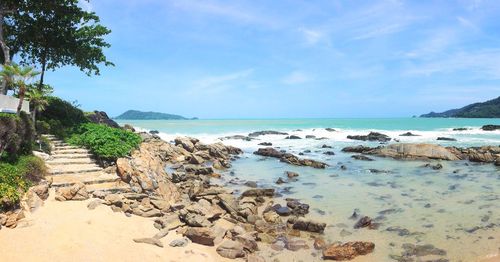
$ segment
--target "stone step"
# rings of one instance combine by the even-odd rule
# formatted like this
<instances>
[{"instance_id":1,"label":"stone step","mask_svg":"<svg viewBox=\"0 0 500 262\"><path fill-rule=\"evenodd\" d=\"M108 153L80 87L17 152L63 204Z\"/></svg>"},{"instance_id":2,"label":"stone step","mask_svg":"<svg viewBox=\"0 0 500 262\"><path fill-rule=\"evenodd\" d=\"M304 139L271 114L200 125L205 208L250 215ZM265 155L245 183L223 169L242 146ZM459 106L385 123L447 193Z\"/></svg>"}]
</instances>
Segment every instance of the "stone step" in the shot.
<instances>
[{"instance_id":1,"label":"stone step","mask_svg":"<svg viewBox=\"0 0 500 262\"><path fill-rule=\"evenodd\" d=\"M80 148L75 146L64 144L66 145L57 145L53 147L53 150L67 150L76 149L80 149Z\"/></svg>"},{"instance_id":2,"label":"stone step","mask_svg":"<svg viewBox=\"0 0 500 262\"><path fill-rule=\"evenodd\" d=\"M49 164L49 172L53 175L71 174L75 174L90 173L100 171L102 170L102 168L94 164L74 164L72 165L62 165L50 166Z\"/></svg>"},{"instance_id":3,"label":"stone step","mask_svg":"<svg viewBox=\"0 0 500 262\"><path fill-rule=\"evenodd\" d=\"M81 182L87 185L99 184L106 183L116 182L120 182L120 178L116 175L114 175L102 172L92 172L94 173L76 174L53 175L45 176L48 180L52 179L52 187L63 187L70 186L78 182Z\"/></svg>"},{"instance_id":4,"label":"stone step","mask_svg":"<svg viewBox=\"0 0 500 262\"><path fill-rule=\"evenodd\" d=\"M88 153L90 152L86 149L80 148L76 148L78 149L55 149L51 151L54 154L69 154Z\"/></svg>"},{"instance_id":5,"label":"stone step","mask_svg":"<svg viewBox=\"0 0 500 262\"><path fill-rule=\"evenodd\" d=\"M110 182L97 184L93 184L86 186L88 192L93 193L99 192L114 193L121 193L130 192L131 190L130 185L121 181L117 181L119 182Z\"/></svg>"},{"instance_id":6,"label":"stone step","mask_svg":"<svg viewBox=\"0 0 500 262\"><path fill-rule=\"evenodd\" d=\"M86 158L90 158L94 157L90 154L88 153L80 153L76 154L77 153L73 154L52 154L53 159L62 159L60 158L69 159L77 159Z\"/></svg>"},{"instance_id":7,"label":"stone step","mask_svg":"<svg viewBox=\"0 0 500 262\"><path fill-rule=\"evenodd\" d=\"M51 160L47 160L46 163L52 166L63 165L83 164L92 164L97 165L97 163L92 159L87 157L83 157L81 158L59 158Z\"/></svg>"}]
</instances>

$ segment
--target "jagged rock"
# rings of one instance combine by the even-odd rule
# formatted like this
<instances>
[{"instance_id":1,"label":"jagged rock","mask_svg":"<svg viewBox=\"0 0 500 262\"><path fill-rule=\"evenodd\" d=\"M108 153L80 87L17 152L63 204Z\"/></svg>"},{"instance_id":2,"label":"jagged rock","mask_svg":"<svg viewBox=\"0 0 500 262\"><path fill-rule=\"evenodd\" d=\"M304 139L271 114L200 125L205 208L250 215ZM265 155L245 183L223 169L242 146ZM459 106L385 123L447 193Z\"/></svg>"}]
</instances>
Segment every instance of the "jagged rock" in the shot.
<instances>
[{"instance_id":1,"label":"jagged rock","mask_svg":"<svg viewBox=\"0 0 500 262\"><path fill-rule=\"evenodd\" d=\"M254 252L259 250L258 245L256 239L255 232L249 232L247 233L241 234L234 237L234 239L242 244L244 248L244 250L251 252Z\"/></svg>"},{"instance_id":2,"label":"jagged rock","mask_svg":"<svg viewBox=\"0 0 500 262\"><path fill-rule=\"evenodd\" d=\"M322 233L326 227L326 223L322 223L304 219L302 218L295 218L293 217L288 219L288 223L292 224L292 228L297 230L313 232L318 233Z\"/></svg>"},{"instance_id":3,"label":"jagged rock","mask_svg":"<svg viewBox=\"0 0 500 262\"><path fill-rule=\"evenodd\" d=\"M291 136L288 136L284 139L303 139L301 137L294 135L289 135Z\"/></svg>"},{"instance_id":4,"label":"jagged rock","mask_svg":"<svg viewBox=\"0 0 500 262\"><path fill-rule=\"evenodd\" d=\"M370 229L375 229L377 228L377 224L373 223L373 222L371 218L367 216L364 216L358 220L354 226L355 229L363 228L367 227Z\"/></svg>"},{"instance_id":5,"label":"jagged rock","mask_svg":"<svg viewBox=\"0 0 500 262\"><path fill-rule=\"evenodd\" d=\"M107 125L108 126L115 128L121 128L114 120L110 119L106 113L107 112L101 111L95 111L91 113L86 115L89 120L94 123Z\"/></svg>"},{"instance_id":6,"label":"jagged rock","mask_svg":"<svg viewBox=\"0 0 500 262\"><path fill-rule=\"evenodd\" d=\"M372 152L378 148L373 148L360 145L352 147L346 147L341 150L342 152L355 153L362 153L367 154L371 152Z\"/></svg>"},{"instance_id":7,"label":"jagged rock","mask_svg":"<svg viewBox=\"0 0 500 262\"><path fill-rule=\"evenodd\" d=\"M484 125L480 128L484 131L491 131L500 130L500 125Z\"/></svg>"},{"instance_id":8,"label":"jagged rock","mask_svg":"<svg viewBox=\"0 0 500 262\"><path fill-rule=\"evenodd\" d=\"M263 213L263 217L266 222L274 224L278 224L282 222L280 215L273 210L271 211L270 211Z\"/></svg>"},{"instance_id":9,"label":"jagged rock","mask_svg":"<svg viewBox=\"0 0 500 262\"><path fill-rule=\"evenodd\" d=\"M374 159L367 157L363 155L354 155L350 157L357 160L366 161L374 161Z\"/></svg>"},{"instance_id":10,"label":"jagged rock","mask_svg":"<svg viewBox=\"0 0 500 262\"><path fill-rule=\"evenodd\" d=\"M144 243L152 245L155 245L159 247L163 247L163 243L159 240L154 238L136 238L132 240L137 243Z\"/></svg>"},{"instance_id":11,"label":"jagged rock","mask_svg":"<svg viewBox=\"0 0 500 262\"><path fill-rule=\"evenodd\" d=\"M216 237L214 233L210 228L198 227L190 227L184 232L184 236L185 236L195 243L210 246L214 246L214 241Z\"/></svg>"},{"instance_id":12,"label":"jagged rock","mask_svg":"<svg viewBox=\"0 0 500 262\"><path fill-rule=\"evenodd\" d=\"M26 193L25 198L25 202L29 211L31 212L35 212L37 209L43 205L43 201L34 191L30 190Z\"/></svg>"},{"instance_id":13,"label":"jagged rock","mask_svg":"<svg viewBox=\"0 0 500 262\"><path fill-rule=\"evenodd\" d=\"M291 210L291 213L296 216L303 216L309 213L309 206L308 204L300 203L298 200L294 199L287 199L287 208L288 206Z\"/></svg>"},{"instance_id":14,"label":"jagged rock","mask_svg":"<svg viewBox=\"0 0 500 262\"><path fill-rule=\"evenodd\" d=\"M170 207L170 203L167 201L160 199L151 199L150 201L153 206L158 209L162 211L168 211Z\"/></svg>"},{"instance_id":15,"label":"jagged rock","mask_svg":"<svg viewBox=\"0 0 500 262\"><path fill-rule=\"evenodd\" d=\"M268 130L264 131L261 131L253 132L248 135L250 137L257 137L263 135L288 135L288 133L276 131Z\"/></svg>"},{"instance_id":16,"label":"jagged rock","mask_svg":"<svg viewBox=\"0 0 500 262\"><path fill-rule=\"evenodd\" d=\"M280 159L280 161L294 165L301 166L310 166L314 168L320 168L322 169L327 167L328 165L325 163L309 159L301 159L296 156L292 154L279 151L273 148L267 147L269 148L259 148L256 152L255 150L254 154L264 156L278 158Z\"/></svg>"},{"instance_id":17,"label":"jagged rock","mask_svg":"<svg viewBox=\"0 0 500 262\"><path fill-rule=\"evenodd\" d=\"M430 144L411 144L402 143L398 144L392 144L386 147L379 148L374 150L373 154L381 156L397 158L404 159L430 159L453 160L459 160L459 158L449 150L446 148L438 145Z\"/></svg>"},{"instance_id":18,"label":"jagged rock","mask_svg":"<svg viewBox=\"0 0 500 262\"><path fill-rule=\"evenodd\" d=\"M371 132L367 135L348 135L347 138L349 139L367 141L372 141L387 142L391 140L392 139L388 136L387 135L376 132Z\"/></svg>"},{"instance_id":19,"label":"jagged rock","mask_svg":"<svg viewBox=\"0 0 500 262\"><path fill-rule=\"evenodd\" d=\"M89 198L89 195L86 188L84 184L80 182L78 182L73 185L72 186L59 188L56 190L56 194L55 199L59 201L76 200L85 200Z\"/></svg>"},{"instance_id":20,"label":"jagged rock","mask_svg":"<svg viewBox=\"0 0 500 262\"><path fill-rule=\"evenodd\" d=\"M358 241L354 242L349 242L342 244L333 244L327 247L323 251L323 258L326 260L336 260L340 261L347 260L351 260L358 256L363 255L369 254L369 253L373 252L374 248L375 248L375 244L370 242L363 242Z\"/></svg>"},{"instance_id":21,"label":"jagged rock","mask_svg":"<svg viewBox=\"0 0 500 262\"><path fill-rule=\"evenodd\" d=\"M106 204L109 205L113 205L119 207L121 207L123 204L123 196L118 194L107 194L104 199Z\"/></svg>"},{"instance_id":22,"label":"jagged rock","mask_svg":"<svg viewBox=\"0 0 500 262\"><path fill-rule=\"evenodd\" d=\"M199 141L198 140L193 138L185 137L176 137L174 141L176 146L180 146L186 150L187 151L192 153L192 151L193 153L195 148L194 144Z\"/></svg>"},{"instance_id":23,"label":"jagged rock","mask_svg":"<svg viewBox=\"0 0 500 262\"><path fill-rule=\"evenodd\" d=\"M38 195L38 197L42 199L42 200L46 200L48 198L49 194L49 189L50 185L49 182L45 181L37 185L30 188L29 190L33 192Z\"/></svg>"},{"instance_id":24,"label":"jagged rock","mask_svg":"<svg viewBox=\"0 0 500 262\"><path fill-rule=\"evenodd\" d=\"M20 209L12 211L5 213L5 217L1 218L0 220L4 220L2 221L1 221L3 225L9 228L15 228L17 225L18 221L24 218L25 216L24 211Z\"/></svg>"},{"instance_id":25,"label":"jagged rock","mask_svg":"<svg viewBox=\"0 0 500 262\"><path fill-rule=\"evenodd\" d=\"M263 189L259 188L255 188L253 189L249 189L245 191L242 193L242 197L263 197L265 196L270 197L274 196L275 191L273 188Z\"/></svg>"},{"instance_id":26,"label":"jagged rock","mask_svg":"<svg viewBox=\"0 0 500 262\"><path fill-rule=\"evenodd\" d=\"M216 252L221 256L227 258L233 259L242 257L246 256L244 251L243 246L244 245L239 242L231 240L225 240L217 247Z\"/></svg>"}]
</instances>

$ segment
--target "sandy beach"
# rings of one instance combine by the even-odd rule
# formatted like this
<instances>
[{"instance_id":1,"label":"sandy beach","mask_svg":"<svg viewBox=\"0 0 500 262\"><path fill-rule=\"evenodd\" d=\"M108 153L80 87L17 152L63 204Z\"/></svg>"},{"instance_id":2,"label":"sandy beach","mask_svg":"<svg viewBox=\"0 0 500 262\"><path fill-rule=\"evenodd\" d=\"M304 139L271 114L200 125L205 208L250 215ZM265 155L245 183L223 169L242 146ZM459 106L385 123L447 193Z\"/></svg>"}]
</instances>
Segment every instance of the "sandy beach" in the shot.
<instances>
[{"instance_id":1,"label":"sandy beach","mask_svg":"<svg viewBox=\"0 0 500 262\"><path fill-rule=\"evenodd\" d=\"M184 247L172 247L168 245L172 240L183 237L172 231L161 240L165 247L161 248L152 245L133 242L133 238L151 237L159 231L153 227L151 219L135 216L127 217L121 212L114 213L107 205L98 206L95 210L87 210L87 204L92 200L59 202L54 199L54 191L44 205L32 214L28 215L15 229L2 228L0 235L0 244L2 252L0 252L0 261L66 261L70 260L75 261L229 261L216 254L214 248L191 243Z\"/></svg>"}]
</instances>

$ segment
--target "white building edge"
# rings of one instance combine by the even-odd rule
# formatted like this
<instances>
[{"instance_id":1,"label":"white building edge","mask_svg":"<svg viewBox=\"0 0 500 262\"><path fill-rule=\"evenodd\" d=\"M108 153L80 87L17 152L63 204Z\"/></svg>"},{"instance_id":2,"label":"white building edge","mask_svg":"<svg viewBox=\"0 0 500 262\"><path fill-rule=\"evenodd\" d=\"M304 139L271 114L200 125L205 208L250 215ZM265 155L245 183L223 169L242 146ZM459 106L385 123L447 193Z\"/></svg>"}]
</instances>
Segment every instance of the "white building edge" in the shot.
<instances>
[{"instance_id":1,"label":"white building edge","mask_svg":"<svg viewBox=\"0 0 500 262\"><path fill-rule=\"evenodd\" d=\"M0 94L0 112L9 113L16 113L19 102L19 99L14 97ZM24 99L23 104L21 110L27 113L29 113L30 112L29 107L29 101L25 100Z\"/></svg>"}]
</instances>

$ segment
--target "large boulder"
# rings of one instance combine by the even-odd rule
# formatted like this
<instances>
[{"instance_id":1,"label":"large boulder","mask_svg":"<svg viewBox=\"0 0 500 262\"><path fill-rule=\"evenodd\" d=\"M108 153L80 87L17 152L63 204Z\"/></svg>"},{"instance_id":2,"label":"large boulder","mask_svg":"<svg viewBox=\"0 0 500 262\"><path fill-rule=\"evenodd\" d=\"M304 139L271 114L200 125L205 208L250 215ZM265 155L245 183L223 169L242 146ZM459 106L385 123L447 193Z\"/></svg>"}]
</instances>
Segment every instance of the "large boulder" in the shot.
<instances>
[{"instance_id":1,"label":"large boulder","mask_svg":"<svg viewBox=\"0 0 500 262\"><path fill-rule=\"evenodd\" d=\"M459 158L448 149L444 147L438 145L430 144L421 144L401 143L396 144L392 144L386 147L377 148L377 149L371 152L372 153L380 156L389 157L400 159L429 159L452 160L459 160Z\"/></svg>"},{"instance_id":2,"label":"large boulder","mask_svg":"<svg viewBox=\"0 0 500 262\"><path fill-rule=\"evenodd\" d=\"M230 240L226 240L223 242L217 247L216 252L223 257L232 259L244 257L245 256L244 247L241 243L236 241Z\"/></svg>"},{"instance_id":3,"label":"large boulder","mask_svg":"<svg viewBox=\"0 0 500 262\"><path fill-rule=\"evenodd\" d=\"M119 158L116 164L117 168L117 172L121 179L131 185L132 189L136 192L149 194L154 193L172 204L179 199L180 195L176 187L168 178L165 168L165 163L159 155L161 153L161 149L153 146L149 143L142 143L139 148L132 153L130 158ZM163 147L168 149L168 146Z\"/></svg>"},{"instance_id":4,"label":"large boulder","mask_svg":"<svg viewBox=\"0 0 500 262\"><path fill-rule=\"evenodd\" d=\"M210 228L202 227L190 227L184 232L184 236L188 238L193 242L199 244L209 246L214 246L214 242L216 237L216 235Z\"/></svg>"},{"instance_id":5,"label":"large boulder","mask_svg":"<svg viewBox=\"0 0 500 262\"><path fill-rule=\"evenodd\" d=\"M99 124L103 124L114 128L121 128L114 120L110 119L106 113L107 112L101 111L95 111L87 115L87 117L91 122Z\"/></svg>"},{"instance_id":6,"label":"large boulder","mask_svg":"<svg viewBox=\"0 0 500 262\"><path fill-rule=\"evenodd\" d=\"M324 230L326 226L326 223L323 223L310 220L307 220L303 218L297 218L293 217L288 219L288 223L292 224L292 228L298 230L311 232L318 233L323 233Z\"/></svg>"},{"instance_id":7,"label":"large boulder","mask_svg":"<svg viewBox=\"0 0 500 262\"><path fill-rule=\"evenodd\" d=\"M254 154L268 157L278 158L283 162L294 165L301 166L309 166L314 168L323 169L329 166L325 163L319 161L308 159L302 159L292 154L284 152L282 152L270 147L266 147L268 148L259 148L256 152L255 150Z\"/></svg>"},{"instance_id":8,"label":"large boulder","mask_svg":"<svg viewBox=\"0 0 500 262\"><path fill-rule=\"evenodd\" d=\"M367 135L348 135L347 138L349 139L367 141L372 141L387 142L391 140L392 139L388 136L387 135L376 132L371 132Z\"/></svg>"},{"instance_id":9,"label":"large boulder","mask_svg":"<svg viewBox=\"0 0 500 262\"><path fill-rule=\"evenodd\" d=\"M487 131L491 131L500 130L500 125L485 125L481 127L482 130Z\"/></svg>"},{"instance_id":10,"label":"large boulder","mask_svg":"<svg viewBox=\"0 0 500 262\"><path fill-rule=\"evenodd\" d=\"M323 251L323 258L326 260L336 260L338 261L351 260L358 256L363 255L369 254L369 253L373 252L374 248L375 248L375 244L371 242L365 242L357 241L355 242L349 242L342 244L333 244L327 247Z\"/></svg>"}]
</instances>

